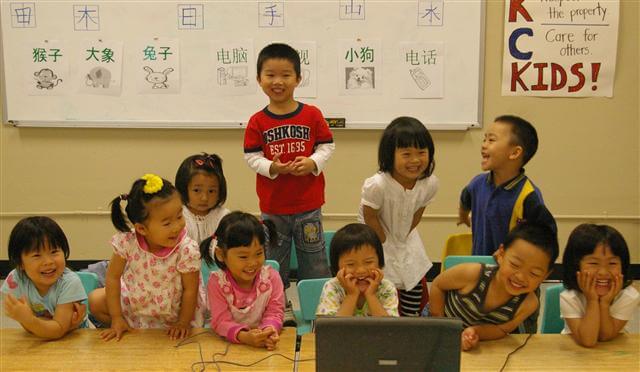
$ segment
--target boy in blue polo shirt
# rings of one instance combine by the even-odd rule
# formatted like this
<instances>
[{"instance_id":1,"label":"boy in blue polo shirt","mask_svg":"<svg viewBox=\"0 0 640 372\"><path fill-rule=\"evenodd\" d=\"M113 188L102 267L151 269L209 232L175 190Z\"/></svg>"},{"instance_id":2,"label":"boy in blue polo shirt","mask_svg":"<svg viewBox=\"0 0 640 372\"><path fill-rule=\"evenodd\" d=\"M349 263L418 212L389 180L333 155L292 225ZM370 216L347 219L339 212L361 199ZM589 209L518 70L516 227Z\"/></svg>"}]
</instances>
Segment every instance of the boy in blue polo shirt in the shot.
<instances>
[{"instance_id":1,"label":"boy in blue polo shirt","mask_svg":"<svg viewBox=\"0 0 640 372\"><path fill-rule=\"evenodd\" d=\"M524 166L534 155L538 146L538 137L535 129L528 121L516 116L504 115L496 118L485 133L481 150L482 159L481 164L482 170L487 172L474 177L463 190L460 198L459 219L458 224L464 223L472 228L472 255L493 255L513 227L521 220L548 226L557 235L557 228L555 220L544 204L540 190L525 175ZM536 333L538 311L522 324L520 332Z\"/></svg>"},{"instance_id":2,"label":"boy in blue polo shirt","mask_svg":"<svg viewBox=\"0 0 640 372\"><path fill-rule=\"evenodd\" d=\"M473 242L472 255L492 255L504 240L511 229L521 220L543 224L557 232L555 220L544 204L540 190L526 176L523 166L534 156L538 146L538 138L535 128L527 121L517 116L505 115L497 118L488 128L484 136L481 152L482 157L481 166L484 171L490 171L477 176L463 189L460 200L459 217L458 224L464 223L472 228Z\"/></svg>"}]
</instances>

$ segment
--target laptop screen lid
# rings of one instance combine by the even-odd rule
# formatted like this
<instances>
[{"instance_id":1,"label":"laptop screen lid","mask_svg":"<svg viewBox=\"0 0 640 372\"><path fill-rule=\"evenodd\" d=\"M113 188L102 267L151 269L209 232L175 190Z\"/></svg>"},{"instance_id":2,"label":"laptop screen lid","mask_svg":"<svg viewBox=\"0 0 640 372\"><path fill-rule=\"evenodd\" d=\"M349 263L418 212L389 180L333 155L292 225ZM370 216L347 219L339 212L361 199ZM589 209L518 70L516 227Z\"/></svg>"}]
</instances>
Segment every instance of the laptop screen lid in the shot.
<instances>
[{"instance_id":1,"label":"laptop screen lid","mask_svg":"<svg viewBox=\"0 0 640 372\"><path fill-rule=\"evenodd\" d=\"M371 317L318 317L316 321L316 370L320 372L331 371L460 371L460 362L462 322L457 319L444 318L408 317L395 318Z\"/></svg>"}]
</instances>

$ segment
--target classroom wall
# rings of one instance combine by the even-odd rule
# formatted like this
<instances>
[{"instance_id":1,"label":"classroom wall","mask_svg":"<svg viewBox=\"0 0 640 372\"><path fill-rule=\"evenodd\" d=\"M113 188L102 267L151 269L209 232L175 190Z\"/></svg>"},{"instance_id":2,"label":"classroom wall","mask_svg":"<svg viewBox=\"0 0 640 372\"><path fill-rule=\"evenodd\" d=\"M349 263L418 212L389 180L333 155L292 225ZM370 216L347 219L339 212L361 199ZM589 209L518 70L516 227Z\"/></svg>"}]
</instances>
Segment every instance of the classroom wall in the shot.
<instances>
[{"instance_id":1,"label":"classroom wall","mask_svg":"<svg viewBox=\"0 0 640 372\"><path fill-rule=\"evenodd\" d=\"M21 217L36 214L50 215L60 223L71 242L71 260L103 259L110 256L109 239L114 232L108 213L108 203L116 195L127 192L133 180L146 172L155 172L173 181L178 164L187 156L201 151L216 152L222 156L229 187L228 208L258 212L254 175L243 160L241 130L204 130L41 128L18 128L2 125L0 129L0 242L0 260L7 260L6 244L11 229ZM570 230L583 221L611 224L623 233L632 251L632 262L640 263L640 188L639 75L640 69L638 27L640 7L636 0L622 0L614 97L577 99L557 98L501 97L500 92L504 1L487 1L484 85L483 123L488 125L497 114L512 113L523 116L536 125L540 139L540 149L527 168L527 173L542 190L546 203L558 221L561 247L565 244ZM432 260L439 261L443 243L448 235L469 230L455 225L459 192L472 176L480 172L480 149L483 129L465 131L433 132L436 148L436 175L441 179L441 188L434 203L429 206L418 228ZM334 135L337 149L326 170L326 204L323 209L325 229L335 229L356 219L362 181L376 171L376 152L381 130L335 130Z\"/></svg>"}]
</instances>

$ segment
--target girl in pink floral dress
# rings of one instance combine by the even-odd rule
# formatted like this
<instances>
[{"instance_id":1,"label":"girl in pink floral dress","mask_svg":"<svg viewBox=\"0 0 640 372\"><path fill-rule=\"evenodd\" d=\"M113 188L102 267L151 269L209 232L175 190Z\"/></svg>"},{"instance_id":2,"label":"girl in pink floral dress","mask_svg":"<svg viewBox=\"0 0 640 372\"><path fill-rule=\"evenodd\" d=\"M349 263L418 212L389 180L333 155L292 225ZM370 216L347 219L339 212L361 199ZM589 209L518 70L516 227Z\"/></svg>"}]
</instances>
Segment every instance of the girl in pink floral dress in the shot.
<instances>
[{"instance_id":1,"label":"girl in pink floral dress","mask_svg":"<svg viewBox=\"0 0 640 372\"><path fill-rule=\"evenodd\" d=\"M129 193L115 198L111 204L111 216L114 226L120 231L110 240L114 250L107 272L106 287L95 290L89 296L91 313L99 321L111 326L101 333L104 340L119 339L129 328L166 328L169 336L174 339L186 337L191 327L203 327L202 311L205 305L204 292L200 284L200 256L196 242L186 236L181 200L179 194L171 183L155 175L147 174L135 181ZM126 216L132 225L133 229L126 220L120 205L123 200L127 201Z\"/></svg>"},{"instance_id":2,"label":"girl in pink floral dress","mask_svg":"<svg viewBox=\"0 0 640 372\"><path fill-rule=\"evenodd\" d=\"M209 264L215 263L222 269L211 273L207 289L211 314L211 327L220 335L235 343L241 343L274 350L279 340L279 333L282 327L284 315L284 289L279 273L270 266L265 264L265 249L269 241L276 245L277 233L272 221L260 221L252 215L241 212L233 212L222 218L214 236L204 240L200 246L202 257Z\"/></svg>"}]
</instances>

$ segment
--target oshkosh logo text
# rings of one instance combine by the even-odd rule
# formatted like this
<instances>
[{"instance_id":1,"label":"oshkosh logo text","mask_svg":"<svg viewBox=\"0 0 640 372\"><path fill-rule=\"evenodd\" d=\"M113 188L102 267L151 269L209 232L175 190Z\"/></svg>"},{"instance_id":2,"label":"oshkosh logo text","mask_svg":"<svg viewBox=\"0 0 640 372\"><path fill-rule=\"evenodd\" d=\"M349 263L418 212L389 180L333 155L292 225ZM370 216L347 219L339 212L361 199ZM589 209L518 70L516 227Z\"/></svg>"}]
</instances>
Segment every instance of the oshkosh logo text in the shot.
<instances>
[{"instance_id":1,"label":"oshkosh logo text","mask_svg":"<svg viewBox=\"0 0 640 372\"><path fill-rule=\"evenodd\" d=\"M269 143L286 139L299 139L310 140L310 128L306 126L294 125L284 125L282 126L276 127L268 130L263 133L263 137L264 143L268 144Z\"/></svg>"}]
</instances>

